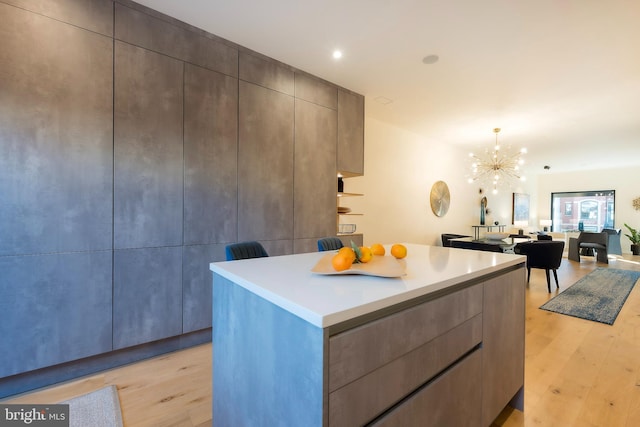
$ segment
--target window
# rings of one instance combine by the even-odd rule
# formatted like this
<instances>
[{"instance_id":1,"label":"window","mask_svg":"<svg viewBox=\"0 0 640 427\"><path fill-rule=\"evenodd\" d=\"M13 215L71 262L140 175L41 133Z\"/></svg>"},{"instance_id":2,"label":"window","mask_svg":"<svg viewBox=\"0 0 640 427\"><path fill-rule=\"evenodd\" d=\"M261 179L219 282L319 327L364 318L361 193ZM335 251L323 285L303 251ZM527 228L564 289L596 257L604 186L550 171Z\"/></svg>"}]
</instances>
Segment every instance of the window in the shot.
<instances>
[{"instance_id":1,"label":"window","mask_svg":"<svg viewBox=\"0 0 640 427\"><path fill-rule=\"evenodd\" d=\"M560 232L571 231L591 231L598 232L605 228L614 228L615 222L615 190L607 190L604 191L564 192L551 194L551 205L552 231Z\"/></svg>"}]
</instances>

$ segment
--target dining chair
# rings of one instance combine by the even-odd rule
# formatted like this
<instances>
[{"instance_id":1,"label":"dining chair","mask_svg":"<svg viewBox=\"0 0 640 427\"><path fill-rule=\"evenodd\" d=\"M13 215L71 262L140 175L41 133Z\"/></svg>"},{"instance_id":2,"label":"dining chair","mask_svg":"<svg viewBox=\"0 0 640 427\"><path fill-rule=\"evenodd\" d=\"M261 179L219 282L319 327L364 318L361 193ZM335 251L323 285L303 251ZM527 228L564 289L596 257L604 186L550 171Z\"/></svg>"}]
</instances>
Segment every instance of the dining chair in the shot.
<instances>
[{"instance_id":1,"label":"dining chair","mask_svg":"<svg viewBox=\"0 0 640 427\"><path fill-rule=\"evenodd\" d=\"M248 241L231 244L226 246L225 250L226 256L227 261L255 258L264 257L268 257L268 254L264 248L259 242L255 241Z\"/></svg>"},{"instance_id":2,"label":"dining chair","mask_svg":"<svg viewBox=\"0 0 640 427\"><path fill-rule=\"evenodd\" d=\"M317 241L318 251L326 251L337 250L343 247L343 242L339 238L335 237L326 237L320 239Z\"/></svg>"},{"instance_id":3,"label":"dining chair","mask_svg":"<svg viewBox=\"0 0 640 427\"><path fill-rule=\"evenodd\" d=\"M442 235L441 233L442 246L445 247L451 247L451 243L450 241L451 239L460 238L471 237L467 235L456 234L452 233L443 233Z\"/></svg>"},{"instance_id":4,"label":"dining chair","mask_svg":"<svg viewBox=\"0 0 640 427\"><path fill-rule=\"evenodd\" d=\"M564 241L542 240L536 240L538 241L522 242L517 244L514 249L514 253L527 256L527 284L529 281L532 268L545 269L548 291L550 294L550 271L553 271L557 289L559 287L557 270L560 266L565 245Z\"/></svg>"}]
</instances>

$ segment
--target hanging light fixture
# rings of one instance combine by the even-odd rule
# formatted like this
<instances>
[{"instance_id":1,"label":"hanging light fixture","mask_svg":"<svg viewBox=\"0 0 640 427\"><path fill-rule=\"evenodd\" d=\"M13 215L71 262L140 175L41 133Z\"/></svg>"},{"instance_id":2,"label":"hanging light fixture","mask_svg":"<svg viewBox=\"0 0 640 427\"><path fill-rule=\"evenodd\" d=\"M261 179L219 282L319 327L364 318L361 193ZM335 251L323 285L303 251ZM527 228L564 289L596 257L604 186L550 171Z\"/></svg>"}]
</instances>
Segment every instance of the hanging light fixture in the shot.
<instances>
[{"instance_id":1,"label":"hanging light fixture","mask_svg":"<svg viewBox=\"0 0 640 427\"><path fill-rule=\"evenodd\" d=\"M498 187L510 187L514 185L515 181L523 181L526 179L519 168L524 162L523 155L527 153L526 147L515 153L511 153L509 149L505 150L501 149L498 143L498 134L501 128L494 128L494 132L496 136L494 149L485 151L482 155L468 154L472 160L471 170L472 176L468 179L469 183L478 183L492 186L494 195L498 193Z\"/></svg>"}]
</instances>

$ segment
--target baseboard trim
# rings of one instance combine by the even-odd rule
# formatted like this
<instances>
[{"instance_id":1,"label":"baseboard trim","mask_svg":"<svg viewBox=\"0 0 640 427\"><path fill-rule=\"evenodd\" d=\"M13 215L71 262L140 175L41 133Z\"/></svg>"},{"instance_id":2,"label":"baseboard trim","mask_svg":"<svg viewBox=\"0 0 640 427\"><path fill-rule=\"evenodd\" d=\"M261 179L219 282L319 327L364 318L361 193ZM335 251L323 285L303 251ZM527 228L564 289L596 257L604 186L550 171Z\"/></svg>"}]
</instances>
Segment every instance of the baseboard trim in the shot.
<instances>
[{"instance_id":1,"label":"baseboard trim","mask_svg":"<svg viewBox=\"0 0 640 427\"><path fill-rule=\"evenodd\" d=\"M71 380L102 371L175 351L210 342L212 338L212 328L197 331L124 349L114 351L70 362L23 373L14 375L0 379L0 399L59 383Z\"/></svg>"}]
</instances>

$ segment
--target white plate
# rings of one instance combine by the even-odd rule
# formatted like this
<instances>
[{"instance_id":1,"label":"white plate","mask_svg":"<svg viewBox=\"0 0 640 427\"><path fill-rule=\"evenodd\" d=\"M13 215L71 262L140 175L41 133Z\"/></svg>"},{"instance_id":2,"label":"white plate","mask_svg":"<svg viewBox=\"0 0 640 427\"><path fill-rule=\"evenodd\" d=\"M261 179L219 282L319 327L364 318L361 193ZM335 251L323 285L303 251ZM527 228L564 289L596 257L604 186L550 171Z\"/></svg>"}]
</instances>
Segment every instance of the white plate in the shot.
<instances>
[{"instance_id":1,"label":"white plate","mask_svg":"<svg viewBox=\"0 0 640 427\"><path fill-rule=\"evenodd\" d=\"M336 252L331 252L322 257L311 270L314 273L324 275L367 275L381 277L399 277L405 275L406 263L404 259L397 259L391 255L379 256L375 256L367 263L354 263L351 268L339 272L334 269L331 261Z\"/></svg>"}]
</instances>

